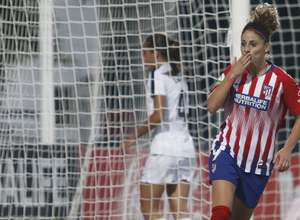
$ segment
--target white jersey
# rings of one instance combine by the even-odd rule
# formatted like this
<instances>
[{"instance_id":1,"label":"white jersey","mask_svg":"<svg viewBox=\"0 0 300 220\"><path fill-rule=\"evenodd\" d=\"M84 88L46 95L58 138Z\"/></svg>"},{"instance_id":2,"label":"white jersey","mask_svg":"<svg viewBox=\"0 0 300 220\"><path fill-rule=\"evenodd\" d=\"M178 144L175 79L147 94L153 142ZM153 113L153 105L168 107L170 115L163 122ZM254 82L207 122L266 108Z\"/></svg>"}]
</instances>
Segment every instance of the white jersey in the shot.
<instances>
[{"instance_id":1,"label":"white jersey","mask_svg":"<svg viewBox=\"0 0 300 220\"><path fill-rule=\"evenodd\" d=\"M189 133L186 121L186 115L188 112L188 97L187 93L188 89L186 82L180 73L176 76L170 76L171 68L170 64L165 64L157 69L149 73L149 77L147 85L147 105L148 115L151 116L154 111L154 106L153 97L159 95L166 96L166 107L165 116L161 123L152 130L153 140L150 147L150 154L159 154L172 156L195 157L195 150L192 138Z\"/></svg>"}]
</instances>

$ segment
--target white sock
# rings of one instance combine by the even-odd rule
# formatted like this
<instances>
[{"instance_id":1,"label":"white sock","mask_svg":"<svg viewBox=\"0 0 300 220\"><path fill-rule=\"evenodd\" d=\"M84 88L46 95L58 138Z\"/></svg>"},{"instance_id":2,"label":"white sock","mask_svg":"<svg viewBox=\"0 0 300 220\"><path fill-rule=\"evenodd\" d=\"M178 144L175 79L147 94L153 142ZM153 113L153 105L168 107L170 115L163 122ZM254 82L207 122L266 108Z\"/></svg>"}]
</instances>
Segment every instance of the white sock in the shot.
<instances>
[{"instance_id":1,"label":"white sock","mask_svg":"<svg viewBox=\"0 0 300 220\"><path fill-rule=\"evenodd\" d=\"M181 218L183 219L179 219L182 220L193 220L190 218Z\"/></svg>"},{"instance_id":2,"label":"white sock","mask_svg":"<svg viewBox=\"0 0 300 220\"><path fill-rule=\"evenodd\" d=\"M160 219L156 219L159 220L167 220L164 218L158 218Z\"/></svg>"}]
</instances>

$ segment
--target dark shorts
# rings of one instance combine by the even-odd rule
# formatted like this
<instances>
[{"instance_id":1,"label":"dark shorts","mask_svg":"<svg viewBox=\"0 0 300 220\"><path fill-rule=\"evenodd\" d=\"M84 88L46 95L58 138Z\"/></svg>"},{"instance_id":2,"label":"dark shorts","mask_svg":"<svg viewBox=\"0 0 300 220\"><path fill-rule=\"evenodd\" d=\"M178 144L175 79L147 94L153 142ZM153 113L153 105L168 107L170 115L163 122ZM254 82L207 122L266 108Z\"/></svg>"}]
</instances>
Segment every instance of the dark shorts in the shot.
<instances>
[{"instance_id":1,"label":"dark shorts","mask_svg":"<svg viewBox=\"0 0 300 220\"><path fill-rule=\"evenodd\" d=\"M226 149L225 151L220 151L218 155L211 153L209 160L210 182L214 180L226 180L233 183L236 187L236 195L247 207L252 208L256 207L261 196L264 190L270 176L258 175L251 173L247 173L242 170L237 164L236 159L229 154L229 150Z\"/></svg>"}]
</instances>

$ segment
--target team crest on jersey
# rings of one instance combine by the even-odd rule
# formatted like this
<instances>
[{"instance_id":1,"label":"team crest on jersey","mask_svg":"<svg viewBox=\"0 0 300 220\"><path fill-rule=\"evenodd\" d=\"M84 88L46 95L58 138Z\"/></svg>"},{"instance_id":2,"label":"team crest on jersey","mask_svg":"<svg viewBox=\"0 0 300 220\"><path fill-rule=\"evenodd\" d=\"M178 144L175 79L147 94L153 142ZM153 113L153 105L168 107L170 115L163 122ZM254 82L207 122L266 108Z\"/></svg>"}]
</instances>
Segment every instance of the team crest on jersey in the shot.
<instances>
[{"instance_id":1,"label":"team crest on jersey","mask_svg":"<svg viewBox=\"0 0 300 220\"><path fill-rule=\"evenodd\" d=\"M263 90L263 94L266 96L272 95L271 94L273 90L273 87L269 85L264 85Z\"/></svg>"},{"instance_id":2,"label":"team crest on jersey","mask_svg":"<svg viewBox=\"0 0 300 220\"><path fill-rule=\"evenodd\" d=\"M215 164L212 164L212 170L211 170L213 174L216 170L217 168L217 163L213 163Z\"/></svg>"}]
</instances>

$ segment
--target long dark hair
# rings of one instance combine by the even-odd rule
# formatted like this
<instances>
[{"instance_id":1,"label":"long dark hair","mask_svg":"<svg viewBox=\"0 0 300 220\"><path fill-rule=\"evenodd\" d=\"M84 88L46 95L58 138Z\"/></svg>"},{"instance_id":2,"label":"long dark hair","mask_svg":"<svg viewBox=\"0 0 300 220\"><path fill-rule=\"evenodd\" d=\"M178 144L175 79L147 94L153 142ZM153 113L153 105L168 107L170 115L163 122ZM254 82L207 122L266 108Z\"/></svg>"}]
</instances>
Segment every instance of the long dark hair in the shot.
<instances>
[{"instance_id":1,"label":"long dark hair","mask_svg":"<svg viewBox=\"0 0 300 220\"><path fill-rule=\"evenodd\" d=\"M180 58L180 46L178 41L173 39L172 39L166 35L162 34L155 34L148 37L147 38L144 43L144 46L148 48L155 48L155 50L158 50L164 59L168 60L172 68L171 75L176 75L181 71ZM172 62L172 61L176 61L177 62Z\"/></svg>"}]
</instances>

